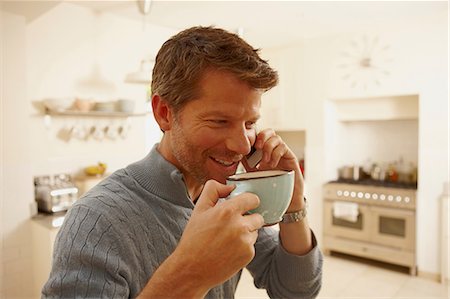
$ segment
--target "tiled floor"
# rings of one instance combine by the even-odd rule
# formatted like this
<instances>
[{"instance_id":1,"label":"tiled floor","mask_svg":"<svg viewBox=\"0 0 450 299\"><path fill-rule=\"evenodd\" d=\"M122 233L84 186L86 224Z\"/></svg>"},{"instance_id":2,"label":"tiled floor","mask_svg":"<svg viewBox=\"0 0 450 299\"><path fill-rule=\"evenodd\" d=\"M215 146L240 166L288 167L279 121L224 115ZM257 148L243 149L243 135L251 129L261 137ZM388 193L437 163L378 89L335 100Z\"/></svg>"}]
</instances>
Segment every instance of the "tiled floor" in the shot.
<instances>
[{"instance_id":1,"label":"tiled floor","mask_svg":"<svg viewBox=\"0 0 450 299\"><path fill-rule=\"evenodd\" d=\"M404 269L395 267L389 267L383 264L373 263L363 260L354 259L343 256L324 256L324 262L323 283L321 291L318 298L363 298L367 299L371 298L388 299L394 298L439 299L446 299L450 298L449 288L432 280L411 276ZM236 294L236 298L269 298L264 290L259 290L254 287L252 279L248 272L244 271L243 275Z\"/></svg>"}]
</instances>

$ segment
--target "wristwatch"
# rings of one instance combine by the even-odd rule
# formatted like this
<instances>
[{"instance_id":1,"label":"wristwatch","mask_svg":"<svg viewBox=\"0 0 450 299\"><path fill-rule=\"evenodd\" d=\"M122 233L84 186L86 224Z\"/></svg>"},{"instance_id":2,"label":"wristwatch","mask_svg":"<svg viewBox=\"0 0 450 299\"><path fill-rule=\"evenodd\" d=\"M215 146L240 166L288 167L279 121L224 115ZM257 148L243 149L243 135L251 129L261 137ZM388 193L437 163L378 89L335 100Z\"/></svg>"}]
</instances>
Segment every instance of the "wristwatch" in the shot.
<instances>
[{"instance_id":1,"label":"wristwatch","mask_svg":"<svg viewBox=\"0 0 450 299\"><path fill-rule=\"evenodd\" d=\"M305 204L304 208L298 211L293 212L284 214L282 218L281 223L290 223L299 222L303 220L307 215L307 203L306 198L304 198Z\"/></svg>"}]
</instances>

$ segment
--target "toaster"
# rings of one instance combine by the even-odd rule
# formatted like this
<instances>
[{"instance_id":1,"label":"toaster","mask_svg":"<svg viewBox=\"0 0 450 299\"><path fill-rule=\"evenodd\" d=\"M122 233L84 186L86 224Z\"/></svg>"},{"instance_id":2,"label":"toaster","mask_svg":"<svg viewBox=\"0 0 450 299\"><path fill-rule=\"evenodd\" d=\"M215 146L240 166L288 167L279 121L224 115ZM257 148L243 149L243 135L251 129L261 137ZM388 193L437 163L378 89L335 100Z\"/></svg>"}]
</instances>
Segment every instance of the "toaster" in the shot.
<instances>
[{"instance_id":1,"label":"toaster","mask_svg":"<svg viewBox=\"0 0 450 299\"><path fill-rule=\"evenodd\" d=\"M57 174L52 176L38 176L34 178L35 194L35 198L38 207L38 211L46 213L51 213L65 211L69 209L78 198L79 192L70 175L66 174Z\"/></svg>"}]
</instances>

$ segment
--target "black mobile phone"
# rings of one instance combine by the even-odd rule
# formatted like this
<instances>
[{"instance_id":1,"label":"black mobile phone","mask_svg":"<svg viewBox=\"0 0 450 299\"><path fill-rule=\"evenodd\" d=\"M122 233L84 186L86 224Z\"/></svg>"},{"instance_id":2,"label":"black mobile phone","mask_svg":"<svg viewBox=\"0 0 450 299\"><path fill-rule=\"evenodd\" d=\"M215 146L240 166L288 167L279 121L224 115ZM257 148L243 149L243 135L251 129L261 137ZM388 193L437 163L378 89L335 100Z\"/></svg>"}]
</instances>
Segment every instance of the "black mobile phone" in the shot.
<instances>
[{"instance_id":1,"label":"black mobile phone","mask_svg":"<svg viewBox=\"0 0 450 299\"><path fill-rule=\"evenodd\" d=\"M263 154L262 150L258 150L253 147L252 147L250 152L246 157L246 159L248 164L251 168L255 168L259 163L262 159Z\"/></svg>"}]
</instances>

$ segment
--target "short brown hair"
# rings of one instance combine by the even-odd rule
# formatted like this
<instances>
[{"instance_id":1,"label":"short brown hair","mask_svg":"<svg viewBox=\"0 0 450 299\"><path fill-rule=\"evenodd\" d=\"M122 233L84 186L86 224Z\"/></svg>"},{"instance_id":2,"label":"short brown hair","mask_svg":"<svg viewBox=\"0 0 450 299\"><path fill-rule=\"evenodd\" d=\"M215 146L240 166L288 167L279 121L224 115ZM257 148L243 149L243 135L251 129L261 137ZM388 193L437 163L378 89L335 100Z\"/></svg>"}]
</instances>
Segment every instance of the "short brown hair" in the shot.
<instances>
[{"instance_id":1,"label":"short brown hair","mask_svg":"<svg viewBox=\"0 0 450 299\"><path fill-rule=\"evenodd\" d=\"M189 101L199 97L199 92L198 84L203 74L209 69L221 70L230 72L253 88L267 91L278 84L278 73L270 67L267 62L259 57L259 49L255 49L237 35L218 28L197 26L187 29L175 35L165 42L157 54L153 70L151 87L152 95L156 94L162 97L177 112Z\"/></svg>"}]
</instances>

